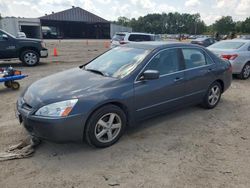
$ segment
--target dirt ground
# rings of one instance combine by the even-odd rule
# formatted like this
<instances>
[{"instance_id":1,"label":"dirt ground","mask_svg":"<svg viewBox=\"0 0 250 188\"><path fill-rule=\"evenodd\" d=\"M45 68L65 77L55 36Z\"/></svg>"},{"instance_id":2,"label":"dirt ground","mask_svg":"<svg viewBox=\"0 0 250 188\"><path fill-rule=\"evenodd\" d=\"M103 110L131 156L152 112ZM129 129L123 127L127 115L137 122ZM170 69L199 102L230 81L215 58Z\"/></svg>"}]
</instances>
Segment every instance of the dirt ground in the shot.
<instances>
[{"instance_id":1,"label":"dirt ground","mask_svg":"<svg viewBox=\"0 0 250 188\"><path fill-rule=\"evenodd\" d=\"M223 96L220 105L213 110L207 110L197 107L192 107L146 121L135 127L128 129L119 142L110 148L102 149L94 149L83 143L57 144L46 142L39 146L34 156L30 158L4 162L0 162L0 188L11 187L42 187L87 187L93 188L120 187L124 188L145 187L157 187L198 188L202 187L231 188L250 188L250 115L250 80L242 81L234 78L232 86ZM22 88L18 91L7 90L0 84L0 152L26 137L26 133L18 123L14 112L16 99L22 90L31 83L45 76L83 64L97 55L105 51L104 41L88 41L83 40L71 41L49 41L47 45L51 55L54 47L57 47L59 56L42 59L42 63L35 68L23 67L16 61L1 62L0 66L12 65L30 76L21 81Z\"/></svg>"}]
</instances>

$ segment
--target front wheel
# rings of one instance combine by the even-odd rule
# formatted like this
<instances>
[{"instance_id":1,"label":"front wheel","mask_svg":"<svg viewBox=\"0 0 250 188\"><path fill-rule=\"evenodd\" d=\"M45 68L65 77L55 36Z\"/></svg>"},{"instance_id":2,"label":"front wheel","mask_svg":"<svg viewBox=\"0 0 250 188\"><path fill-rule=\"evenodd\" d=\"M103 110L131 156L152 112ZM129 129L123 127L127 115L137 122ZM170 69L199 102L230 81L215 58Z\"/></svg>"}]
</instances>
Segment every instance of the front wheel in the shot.
<instances>
[{"instance_id":1,"label":"front wheel","mask_svg":"<svg viewBox=\"0 0 250 188\"><path fill-rule=\"evenodd\" d=\"M215 108L218 104L221 98L222 90L221 84L217 82L214 82L209 88L207 92L203 102L202 105L203 107L207 109L211 109Z\"/></svg>"},{"instance_id":2,"label":"front wheel","mask_svg":"<svg viewBox=\"0 0 250 188\"><path fill-rule=\"evenodd\" d=\"M32 50L24 50L26 51L22 52L20 58L24 65L29 66L34 66L38 64L40 60L39 55L36 51Z\"/></svg>"},{"instance_id":3,"label":"front wheel","mask_svg":"<svg viewBox=\"0 0 250 188\"><path fill-rule=\"evenodd\" d=\"M118 107L114 105L108 105L99 109L95 112L93 114L90 118L86 126L85 133L85 137L88 144L99 148L109 147L110 146L117 142L122 135L124 131L126 124L126 116L123 111L123 110Z\"/></svg>"}]
</instances>

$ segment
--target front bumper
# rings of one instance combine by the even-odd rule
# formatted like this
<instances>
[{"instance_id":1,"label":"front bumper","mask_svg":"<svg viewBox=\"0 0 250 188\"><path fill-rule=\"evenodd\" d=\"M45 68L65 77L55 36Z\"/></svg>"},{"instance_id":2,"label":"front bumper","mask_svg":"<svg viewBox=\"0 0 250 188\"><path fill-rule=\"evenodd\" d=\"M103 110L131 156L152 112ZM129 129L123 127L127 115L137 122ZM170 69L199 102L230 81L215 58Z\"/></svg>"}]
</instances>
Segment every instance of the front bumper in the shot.
<instances>
[{"instance_id":1,"label":"front bumper","mask_svg":"<svg viewBox=\"0 0 250 188\"><path fill-rule=\"evenodd\" d=\"M47 58L48 56L48 49L42 49L40 52L40 57L43 58Z\"/></svg>"},{"instance_id":2,"label":"front bumper","mask_svg":"<svg viewBox=\"0 0 250 188\"><path fill-rule=\"evenodd\" d=\"M57 119L56 118L40 117L33 115L34 111L25 109L25 107L19 106L17 103L17 116L19 120L19 121L29 133L31 135L40 139L49 141L62 143L63 142L81 142L83 139L84 128L85 120L83 116L81 115L74 115L63 118Z\"/></svg>"}]
</instances>

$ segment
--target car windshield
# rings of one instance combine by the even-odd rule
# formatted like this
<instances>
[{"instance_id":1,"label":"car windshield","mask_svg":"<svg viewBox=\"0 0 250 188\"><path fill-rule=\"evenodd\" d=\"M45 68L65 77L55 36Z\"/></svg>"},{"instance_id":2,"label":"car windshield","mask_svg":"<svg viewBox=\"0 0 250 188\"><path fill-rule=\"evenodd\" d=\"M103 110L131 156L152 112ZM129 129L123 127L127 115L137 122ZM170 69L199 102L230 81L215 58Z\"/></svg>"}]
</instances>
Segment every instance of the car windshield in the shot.
<instances>
[{"instance_id":1,"label":"car windshield","mask_svg":"<svg viewBox=\"0 0 250 188\"><path fill-rule=\"evenodd\" d=\"M13 38L17 38L15 36L5 31L0 30L0 32L3 32L3 34L6 34Z\"/></svg>"},{"instance_id":2,"label":"car windshield","mask_svg":"<svg viewBox=\"0 0 250 188\"><path fill-rule=\"evenodd\" d=\"M149 53L150 51L148 50L135 48L125 47L117 47L107 52L95 59L85 66L85 70L93 72L107 76L117 78L122 78L131 73L142 61Z\"/></svg>"},{"instance_id":3,"label":"car windshield","mask_svg":"<svg viewBox=\"0 0 250 188\"><path fill-rule=\"evenodd\" d=\"M211 46L211 48L220 49L238 49L246 43L242 42L235 42L231 41L233 42L220 42L215 44Z\"/></svg>"}]
</instances>

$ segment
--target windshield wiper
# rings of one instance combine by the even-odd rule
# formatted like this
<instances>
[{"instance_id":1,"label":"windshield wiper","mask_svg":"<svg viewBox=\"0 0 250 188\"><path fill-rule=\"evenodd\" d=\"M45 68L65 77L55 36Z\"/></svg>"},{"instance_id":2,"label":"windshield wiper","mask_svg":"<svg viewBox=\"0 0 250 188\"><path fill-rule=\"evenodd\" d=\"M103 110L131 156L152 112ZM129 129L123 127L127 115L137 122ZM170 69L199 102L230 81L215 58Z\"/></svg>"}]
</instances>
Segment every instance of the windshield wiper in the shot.
<instances>
[{"instance_id":1,"label":"windshield wiper","mask_svg":"<svg viewBox=\"0 0 250 188\"><path fill-rule=\"evenodd\" d=\"M88 71L99 74L103 76L108 76L106 74L98 70L92 69L86 69L84 70Z\"/></svg>"}]
</instances>

